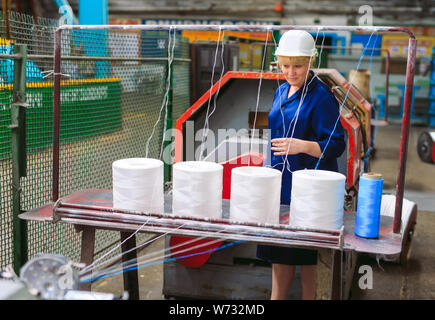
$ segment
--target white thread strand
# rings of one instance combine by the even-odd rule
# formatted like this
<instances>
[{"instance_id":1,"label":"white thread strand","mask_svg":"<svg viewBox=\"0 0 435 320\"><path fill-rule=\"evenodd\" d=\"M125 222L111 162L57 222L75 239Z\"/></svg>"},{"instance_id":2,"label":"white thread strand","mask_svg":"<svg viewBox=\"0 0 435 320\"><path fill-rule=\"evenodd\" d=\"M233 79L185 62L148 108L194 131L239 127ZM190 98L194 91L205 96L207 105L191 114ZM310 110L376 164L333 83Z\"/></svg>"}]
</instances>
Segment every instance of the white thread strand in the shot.
<instances>
[{"instance_id":1,"label":"white thread strand","mask_svg":"<svg viewBox=\"0 0 435 320\"><path fill-rule=\"evenodd\" d=\"M148 223L149 219L141 225L137 230L121 242L106 253L99 258L97 259L91 264L80 270L79 274L82 274L90 271L100 266L101 264L96 265L98 264L96 263L100 261L112 252L118 248L128 240L132 237L136 235L137 231L138 232ZM103 264L109 263L108 262L111 260L103 262Z\"/></svg>"},{"instance_id":2,"label":"white thread strand","mask_svg":"<svg viewBox=\"0 0 435 320\"><path fill-rule=\"evenodd\" d=\"M167 87L164 101L165 105L165 110L164 125L162 139L161 148L160 152L159 159L162 159L164 143L166 137L167 125L168 112L169 94L171 82L171 70L174 57L174 53L176 40L176 33L174 29L173 37L171 53L169 56L168 62L168 66ZM168 46L169 48L169 43Z\"/></svg>"},{"instance_id":3,"label":"white thread strand","mask_svg":"<svg viewBox=\"0 0 435 320\"><path fill-rule=\"evenodd\" d=\"M267 33L266 38L263 55L262 58L262 64L261 69L259 82L257 92L256 105L254 119L252 133L250 138L249 153L251 153L252 147L253 137L255 134L255 129L257 116L259 103L260 94L262 82L262 77L264 68L265 58L267 51L267 46L269 34L269 28L267 28ZM250 165L251 157L249 157L248 163L248 167Z\"/></svg>"},{"instance_id":4,"label":"white thread strand","mask_svg":"<svg viewBox=\"0 0 435 320\"><path fill-rule=\"evenodd\" d=\"M181 247L186 246L195 242L206 239L208 239L204 237L199 238L193 238L193 239L158 251L152 252L143 256L138 260L138 264L141 263L141 264L156 261L161 259L165 259L175 254L179 255L179 254L197 249L217 243L218 243L228 238L220 238L192 246L186 248L181 250L177 250L175 253L169 252L177 248ZM127 264L122 268L134 266L133 258L129 263L131 264ZM153 256L157 256L158 257L149 258ZM164 253L163 255L159 255L160 253ZM218 233L221 231L217 232Z\"/></svg>"},{"instance_id":5,"label":"white thread strand","mask_svg":"<svg viewBox=\"0 0 435 320\"><path fill-rule=\"evenodd\" d=\"M153 136L157 125L160 121L163 108L167 105L167 98L169 94L170 86L170 72L168 72L168 74L165 94L163 98L161 107L159 112L159 116L153 127L152 132L146 143L146 152L145 157L148 158L149 150L149 145L151 140ZM169 28L168 41L168 64L172 63L173 57L173 50L171 55L171 52L170 54L171 40L171 30L173 29L173 25ZM174 33L175 35L175 31L174 29ZM175 37L174 40L175 42Z\"/></svg>"},{"instance_id":6,"label":"white thread strand","mask_svg":"<svg viewBox=\"0 0 435 320\"><path fill-rule=\"evenodd\" d=\"M211 101L212 90L214 82L214 75L216 66L218 50L219 50L219 43L221 32L221 28L219 27L218 39L217 41L215 53L214 57L214 61L213 65L211 78L210 83L209 96L208 103L203 130L203 134L201 143L201 147L200 151L199 160L203 160L204 147L206 136L208 133L208 124L209 112Z\"/></svg>"},{"instance_id":7,"label":"white thread strand","mask_svg":"<svg viewBox=\"0 0 435 320\"><path fill-rule=\"evenodd\" d=\"M136 250L153 242L161 238L162 237L166 236L173 232L173 231L169 231L167 232L162 234L155 238L149 240L124 252L118 257L114 257L111 259L105 262L101 263L97 266L95 266L90 270L85 271L87 272L81 272L80 275L81 279L88 277L89 278L93 277L96 275L89 276L85 276L85 273L88 273L94 270L101 265L109 263L110 261L117 260L122 256L132 251ZM99 275L107 270L111 270L114 268L120 268L121 266L121 269L126 268L127 264L130 263L137 264L138 258L134 258L116 265L105 268L98 271ZM174 229L174 231L181 228L185 225L184 224ZM153 255L153 253L151 253L145 256Z\"/></svg>"},{"instance_id":8,"label":"white thread strand","mask_svg":"<svg viewBox=\"0 0 435 320\"><path fill-rule=\"evenodd\" d=\"M135 266L139 267L143 265L147 264L151 262L164 262L166 258L172 256L172 253L165 254L154 258L146 259L150 257L156 255L163 252L167 252L176 248L184 246L200 240L207 239L207 237L199 237L177 245L154 252L149 253L143 256L138 259L132 259L123 263L100 270L98 273L92 276L84 277L81 278L81 281L85 281L97 277L102 277L116 273L122 271L122 269L127 269ZM181 250L176 252L177 255L184 252L193 250L220 242L230 239L230 237L221 237L214 240L209 241L198 245ZM217 234L224 231L218 231L214 233ZM247 232L240 232L241 236ZM181 226L176 229L183 227Z\"/></svg>"},{"instance_id":9,"label":"white thread strand","mask_svg":"<svg viewBox=\"0 0 435 320\"><path fill-rule=\"evenodd\" d=\"M333 129L324 148L324 150L322 150L321 156L320 156L316 166L316 169L318 165L325 152L334 133L341 115L343 106L347 99L349 93L351 89L353 81L359 69L362 59L364 56L365 50L366 50L375 31L373 31L370 35L369 40L368 40L366 45L363 50L361 56L357 65L356 71L350 81L348 89L347 89L345 97L342 102L339 109L339 114L337 118Z\"/></svg>"},{"instance_id":10,"label":"white thread strand","mask_svg":"<svg viewBox=\"0 0 435 320\"><path fill-rule=\"evenodd\" d=\"M281 115L282 123L283 129L282 127L282 132L285 132L285 121L283 113L281 106L282 106L282 101L281 86L279 82L279 79L277 78L278 89L279 91L280 109L279 107ZM276 39L275 39L272 31L272 39L274 40L275 48L277 47ZM279 64L278 67L279 69ZM268 156L270 156L269 154ZM274 165L273 167L275 167ZM271 135L271 132L270 133Z\"/></svg>"},{"instance_id":11,"label":"white thread strand","mask_svg":"<svg viewBox=\"0 0 435 320\"><path fill-rule=\"evenodd\" d=\"M198 237L174 246L171 246L167 248L149 253L138 258L129 260L113 266L110 266L99 271L98 270L98 274L107 273L112 273L113 270L117 271L128 268L140 263L144 264L161 259L164 259L173 255L172 253L161 255L158 254L164 253L177 248L188 245L201 240L208 239L208 237ZM216 240L212 240L204 243L175 252L178 255L184 252L193 250L220 242L229 239L228 237L223 237ZM154 241L163 236L169 235L173 231L169 231L154 239L150 240L149 242ZM156 255L160 255L158 257L146 260L148 258ZM223 233L223 230L219 231L216 231L215 234ZM184 224L174 229L176 230L184 226ZM124 253L127 253L133 250L137 250L134 248ZM146 245L148 242L141 245L142 246Z\"/></svg>"},{"instance_id":12,"label":"white thread strand","mask_svg":"<svg viewBox=\"0 0 435 320\"><path fill-rule=\"evenodd\" d=\"M223 76L225 71L225 64L223 56L224 56L224 46L225 48L224 41L224 31L222 31L222 37L221 54L220 56L221 60L221 64L222 68L219 80L219 83L217 91L215 95L214 96L214 107L208 118L207 122L215 111L217 104L217 98L220 92L222 79Z\"/></svg>"},{"instance_id":13,"label":"white thread strand","mask_svg":"<svg viewBox=\"0 0 435 320\"><path fill-rule=\"evenodd\" d=\"M92 278L110 275L117 272L133 267L137 266L137 267L153 262L164 262L164 260L172 255L172 253L165 254L161 256L153 257L155 258L146 259L146 258L155 254L151 253L143 256L139 259L132 259L121 264L104 269L100 271L96 274L91 277L82 277L80 281L85 281ZM193 250L220 242L229 239L227 238L219 238L221 239L214 240L207 242L191 247L181 250L176 252L177 255L184 252ZM159 254L162 251L168 251L177 247L184 246L188 243L186 242L173 247L167 248L168 249L158 251Z\"/></svg>"}]
</instances>

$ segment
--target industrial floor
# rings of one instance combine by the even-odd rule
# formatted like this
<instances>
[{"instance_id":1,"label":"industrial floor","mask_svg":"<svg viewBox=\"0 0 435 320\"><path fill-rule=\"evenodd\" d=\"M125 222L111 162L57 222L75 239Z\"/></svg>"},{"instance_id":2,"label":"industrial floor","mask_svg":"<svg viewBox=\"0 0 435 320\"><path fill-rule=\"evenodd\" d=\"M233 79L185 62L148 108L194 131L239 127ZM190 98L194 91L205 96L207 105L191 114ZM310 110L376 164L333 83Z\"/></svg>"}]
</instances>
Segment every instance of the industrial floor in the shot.
<instances>
[{"instance_id":1,"label":"industrial floor","mask_svg":"<svg viewBox=\"0 0 435 320\"><path fill-rule=\"evenodd\" d=\"M375 300L386 299L391 300L412 299L435 299L435 249L433 245L435 241L435 164L424 163L420 160L416 151L417 141L420 132L427 129L424 127L412 126L410 132L406 173L405 198L417 203L419 209L416 229L408 262L404 265L400 265L383 261L378 262L373 258L361 255L357 264L362 265L371 265L373 272L373 288L363 290L359 288L358 283L359 275L357 266L350 298L357 300ZM400 125L390 124L390 125L376 128L375 143L376 152L371 164L371 171L383 173L384 181L384 192L394 191L398 172L398 159L400 139ZM140 300L156 300L165 299L162 295L163 277L163 264L157 264L139 269L140 293ZM92 290L99 292L109 292L121 295L123 290L122 274L114 277L99 280L93 283ZM161 239L154 242L145 249L140 252L138 256L164 248L164 241Z\"/></svg>"}]
</instances>

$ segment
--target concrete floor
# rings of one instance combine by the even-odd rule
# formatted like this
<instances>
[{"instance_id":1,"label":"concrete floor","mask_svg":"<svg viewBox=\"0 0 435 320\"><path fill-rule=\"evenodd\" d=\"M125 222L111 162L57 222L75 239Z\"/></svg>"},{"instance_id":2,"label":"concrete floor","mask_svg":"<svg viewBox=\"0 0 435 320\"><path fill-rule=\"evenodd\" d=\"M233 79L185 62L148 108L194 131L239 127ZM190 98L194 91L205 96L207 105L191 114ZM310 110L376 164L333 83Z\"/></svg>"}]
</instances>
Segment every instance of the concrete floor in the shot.
<instances>
[{"instance_id":1,"label":"concrete floor","mask_svg":"<svg viewBox=\"0 0 435 320\"><path fill-rule=\"evenodd\" d=\"M366 300L387 299L399 300L404 299L435 299L435 249L432 245L435 241L435 164L424 163L419 159L416 149L419 134L427 128L423 127L412 126L410 131L406 171L405 198L417 203L418 209L417 223L408 262L404 265L400 265L383 261L378 262L373 258L366 256L360 256L359 265L370 265L373 270L373 289L361 290L358 285L359 274L355 274L351 299L362 299ZM395 190L398 168L398 158L400 139L400 126L396 125L378 128L375 138L376 155L371 164L372 171L381 172L384 177L384 191Z\"/></svg>"},{"instance_id":2,"label":"concrete floor","mask_svg":"<svg viewBox=\"0 0 435 320\"><path fill-rule=\"evenodd\" d=\"M152 265L144 268L140 268L138 271L139 280L140 300L160 300L164 299L162 294L163 280L163 264L159 263L159 264ZM92 291L101 292L106 292L115 294L121 296L123 292L123 275L115 275L117 276L102 279L95 281L92 285ZM148 253L163 250L164 248L164 237L153 242L148 246L138 252L138 260L139 262L141 257Z\"/></svg>"},{"instance_id":3,"label":"concrete floor","mask_svg":"<svg viewBox=\"0 0 435 320\"><path fill-rule=\"evenodd\" d=\"M371 265L373 272L373 289L361 290L358 285L359 275L356 271L350 299L376 300L381 299L435 299L435 249L432 244L435 243L435 164L424 163L420 160L416 151L417 140L420 132L427 128L414 126L410 130L406 171L405 198L417 203L419 209L416 229L408 261L405 266L383 261L377 262L374 258L366 256L360 256L358 265ZM382 173L384 178L384 191L394 191L398 172L398 159L400 139L400 125L391 125L384 127L379 127L376 131L375 142L376 154L371 163L371 171ZM163 275L163 268L162 263L139 269L140 289L140 299L154 300L165 299L162 295ZM93 283L92 290L101 292L122 293L122 274L118 276L99 280ZM138 254L141 255L163 249L164 241L159 239Z\"/></svg>"}]
</instances>

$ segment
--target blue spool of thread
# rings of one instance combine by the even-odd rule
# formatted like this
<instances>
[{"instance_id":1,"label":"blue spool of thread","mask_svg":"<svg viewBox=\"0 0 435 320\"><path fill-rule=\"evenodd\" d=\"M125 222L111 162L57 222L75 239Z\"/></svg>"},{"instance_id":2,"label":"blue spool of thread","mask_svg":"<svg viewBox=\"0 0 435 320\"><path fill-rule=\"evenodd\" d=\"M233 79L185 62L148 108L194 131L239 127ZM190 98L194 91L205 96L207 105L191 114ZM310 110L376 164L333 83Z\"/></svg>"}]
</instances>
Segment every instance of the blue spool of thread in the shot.
<instances>
[{"instance_id":1,"label":"blue spool of thread","mask_svg":"<svg viewBox=\"0 0 435 320\"><path fill-rule=\"evenodd\" d=\"M366 238L378 238L379 234L381 201L382 199L383 184L384 180L380 174L374 173L366 173L361 176L359 180L359 188L357 208L355 223L355 235Z\"/></svg>"}]
</instances>

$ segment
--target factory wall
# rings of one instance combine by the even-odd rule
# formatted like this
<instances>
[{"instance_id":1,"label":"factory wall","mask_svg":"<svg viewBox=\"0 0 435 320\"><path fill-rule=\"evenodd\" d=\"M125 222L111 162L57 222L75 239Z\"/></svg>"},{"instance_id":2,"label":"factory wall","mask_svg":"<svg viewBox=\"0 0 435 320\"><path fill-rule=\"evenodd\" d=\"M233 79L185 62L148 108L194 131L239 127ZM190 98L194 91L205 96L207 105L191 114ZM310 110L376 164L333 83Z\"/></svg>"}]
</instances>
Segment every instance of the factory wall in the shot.
<instances>
[{"instance_id":1,"label":"factory wall","mask_svg":"<svg viewBox=\"0 0 435 320\"><path fill-rule=\"evenodd\" d=\"M148 1L144 0L109 0L109 13L112 18L118 17L155 18L171 17L176 18L213 18L267 20L275 19L282 22L286 19L322 19L327 16L334 20L340 17L347 20L344 25L355 24L359 15L358 9L363 5L368 5L373 8L374 24L388 23L432 24L434 9L430 0L415 2L404 0L369 1L351 0L327 0L323 1L309 0L286 0L282 1L272 0L241 0L237 1L225 0L217 1L207 0L203 1L195 0L187 0L183 1L171 0ZM74 10L77 10L79 0L70 0L69 2Z\"/></svg>"}]
</instances>

